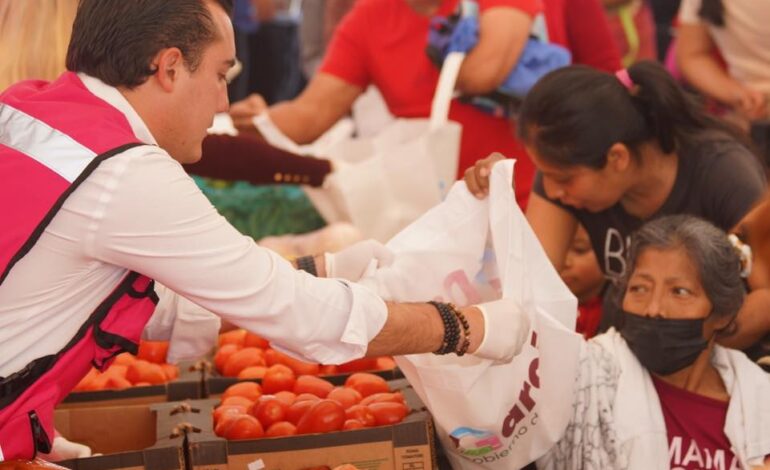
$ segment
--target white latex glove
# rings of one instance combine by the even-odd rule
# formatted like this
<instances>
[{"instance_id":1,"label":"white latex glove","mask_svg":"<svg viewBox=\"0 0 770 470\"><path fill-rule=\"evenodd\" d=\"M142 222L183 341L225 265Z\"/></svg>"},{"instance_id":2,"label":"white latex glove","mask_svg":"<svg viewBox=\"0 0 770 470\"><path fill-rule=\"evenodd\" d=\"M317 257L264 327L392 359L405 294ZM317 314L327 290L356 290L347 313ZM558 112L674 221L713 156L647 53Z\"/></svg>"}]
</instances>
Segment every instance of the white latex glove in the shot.
<instances>
[{"instance_id":1,"label":"white latex glove","mask_svg":"<svg viewBox=\"0 0 770 470\"><path fill-rule=\"evenodd\" d=\"M344 249L336 253L325 253L325 264L327 277L332 278L340 278L356 282L373 269L392 265L395 256L387 247L375 240L370 239L359 242Z\"/></svg>"},{"instance_id":2,"label":"white latex glove","mask_svg":"<svg viewBox=\"0 0 770 470\"><path fill-rule=\"evenodd\" d=\"M51 453L42 455L45 459L54 462L72 459L83 458L92 456L91 448L85 445L69 441L62 436L56 436L53 441Z\"/></svg>"},{"instance_id":3,"label":"white latex glove","mask_svg":"<svg viewBox=\"0 0 770 470\"><path fill-rule=\"evenodd\" d=\"M480 345L473 355L499 362L510 362L522 349L528 339L531 326L529 316L524 313L518 303L511 299L502 299L475 306L481 311L484 318L485 334Z\"/></svg>"}]
</instances>

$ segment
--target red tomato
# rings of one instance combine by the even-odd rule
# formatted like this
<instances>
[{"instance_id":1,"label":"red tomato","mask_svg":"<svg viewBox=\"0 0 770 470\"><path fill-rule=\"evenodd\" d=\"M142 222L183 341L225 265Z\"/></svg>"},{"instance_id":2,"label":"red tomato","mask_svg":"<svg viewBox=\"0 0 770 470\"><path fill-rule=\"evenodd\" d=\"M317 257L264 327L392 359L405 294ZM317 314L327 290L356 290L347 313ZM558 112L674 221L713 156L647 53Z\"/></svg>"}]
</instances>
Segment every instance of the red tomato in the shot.
<instances>
[{"instance_id":1,"label":"red tomato","mask_svg":"<svg viewBox=\"0 0 770 470\"><path fill-rule=\"evenodd\" d=\"M338 373L338 369L336 365L322 365L319 371L319 375L323 376L330 375L337 375Z\"/></svg>"},{"instance_id":2,"label":"red tomato","mask_svg":"<svg viewBox=\"0 0 770 470\"><path fill-rule=\"evenodd\" d=\"M123 365L127 366L131 363L138 359L133 355L127 352L125 352L116 356L113 362L113 365Z\"/></svg>"},{"instance_id":3,"label":"red tomato","mask_svg":"<svg viewBox=\"0 0 770 470\"><path fill-rule=\"evenodd\" d=\"M221 347L226 344L234 344L239 348L243 347L247 331L243 329L236 329L223 333L219 334L218 342L218 346Z\"/></svg>"},{"instance_id":4,"label":"red tomato","mask_svg":"<svg viewBox=\"0 0 770 470\"><path fill-rule=\"evenodd\" d=\"M250 415L244 414L231 419L226 427L223 431L223 437L229 440L252 439L260 438L264 436L264 429L257 419Z\"/></svg>"},{"instance_id":5,"label":"red tomato","mask_svg":"<svg viewBox=\"0 0 770 470\"><path fill-rule=\"evenodd\" d=\"M226 416L230 415L234 415L247 414L248 407L241 405L221 405L216 408L213 412L213 420L215 425L222 419Z\"/></svg>"},{"instance_id":6,"label":"red tomato","mask_svg":"<svg viewBox=\"0 0 770 470\"><path fill-rule=\"evenodd\" d=\"M222 373L227 360L228 360L231 355L241 349L241 347L235 344L224 344L218 348L216 353L214 357L214 362L216 370Z\"/></svg>"},{"instance_id":7,"label":"red tomato","mask_svg":"<svg viewBox=\"0 0 770 470\"><path fill-rule=\"evenodd\" d=\"M148 361L138 359L129 365L126 374L126 379L133 383L142 382L148 382L152 384L161 384L166 382L166 376L160 365L148 362Z\"/></svg>"},{"instance_id":8,"label":"red tomato","mask_svg":"<svg viewBox=\"0 0 770 470\"><path fill-rule=\"evenodd\" d=\"M338 365L338 371L341 373L346 373L372 370L376 369L376 364L377 358L362 358Z\"/></svg>"},{"instance_id":9,"label":"red tomato","mask_svg":"<svg viewBox=\"0 0 770 470\"><path fill-rule=\"evenodd\" d=\"M343 425L343 430L349 430L360 429L364 428L364 426L362 422L356 419L346 419Z\"/></svg>"},{"instance_id":10,"label":"red tomato","mask_svg":"<svg viewBox=\"0 0 770 470\"><path fill-rule=\"evenodd\" d=\"M395 361L392 357L385 356L377 358L376 363L376 370L390 370L395 369L397 365Z\"/></svg>"},{"instance_id":11,"label":"red tomato","mask_svg":"<svg viewBox=\"0 0 770 470\"><path fill-rule=\"evenodd\" d=\"M240 379L262 379L268 369L264 366L251 366L247 367L240 372L237 377Z\"/></svg>"},{"instance_id":12,"label":"red tomato","mask_svg":"<svg viewBox=\"0 0 770 470\"><path fill-rule=\"evenodd\" d=\"M219 421L215 425L214 431L217 436L224 437L224 432L234 420L240 416L245 416L245 413L228 413L221 416Z\"/></svg>"},{"instance_id":13,"label":"red tomato","mask_svg":"<svg viewBox=\"0 0 770 470\"><path fill-rule=\"evenodd\" d=\"M249 399L245 397L239 396L230 396L225 398L220 402L220 406L236 405L245 407L247 410L251 408L255 402L255 401Z\"/></svg>"},{"instance_id":14,"label":"red tomato","mask_svg":"<svg viewBox=\"0 0 770 470\"><path fill-rule=\"evenodd\" d=\"M296 434L296 426L288 421L282 421L272 424L267 430L265 434L266 437L271 437L290 436Z\"/></svg>"},{"instance_id":15,"label":"red tomato","mask_svg":"<svg viewBox=\"0 0 770 470\"><path fill-rule=\"evenodd\" d=\"M99 376L99 372L94 368L92 367L89 371L86 376L83 377L73 390L74 391L83 391L96 390L94 383L94 380Z\"/></svg>"},{"instance_id":16,"label":"red tomato","mask_svg":"<svg viewBox=\"0 0 770 470\"><path fill-rule=\"evenodd\" d=\"M244 339L244 347L255 347L265 349L269 348L269 342L265 339L256 334L249 332L247 332Z\"/></svg>"},{"instance_id":17,"label":"red tomato","mask_svg":"<svg viewBox=\"0 0 770 470\"><path fill-rule=\"evenodd\" d=\"M377 425L389 425L401 422L408 413L408 409L405 404L388 402L381 402L379 403L373 403L367 406L374 415Z\"/></svg>"},{"instance_id":18,"label":"red tomato","mask_svg":"<svg viewBox=\"0 0 770 470\"><path fill-rule=\"evenodd\" d=\"M352 406L345 411L346 419L354 419L359 421L366 427L371 427L376 425L376 420L374 415L370 409L366 406L360 404Z\"/></svg>"},{"instance_id":19,"label":"red tomato","mask_svg":"<svg viewBox=\"0 0 770 470\"><path fill-rule=\"evenodd\" d=\"M368 373L354 373L345 381L345 386L355 389L364 397L377 393L389 392L390 390L388 385L384 378Z\"/></svg>"},{"instance_id":20,"label":"red tomato","mask_svg":"<svg viewBox=\"0 0 770 470\"><path fill-rule=\"evenodd\" d=\"M167 364L163 363L165 364L161 364L161 368L166 376L168 381L174 380L178 378L179 374L179 370L178 366L171 364Z\"/></svg>"},{"instance_id":21,"label":"red tomato","mask_svg":"<svg viewBox=\"0 0 770 470\"><path fill-rule=\"evenodd\" d=\"M260 385L254 382L246 381L248 382L240 382L232 385L226 389L222 395L222 400L226 400L228 397L235 396L239 396L244 397L252 401L257 401L262 394L262 391Z\"/></svg>"},{"instance_id":22,"label":"red tomato","mask_svg":"<svg viewBox=\"0 0 770 470\"><path fill-rule=\"evenodd\" d=\"M369 396L360 401L362 405L368 405L373 403L382 402L391 402L404 404L405 402L403 396L400 392L391 393L387 392L388 393L376 393Z\"/></svg>"},{"instance_id":23,"label":"red tomato","mask_svg":"<svg viewBox=\"0 0 770 470\"><path fill-rule=\"evenodd\" d=\"M296 380L294 372L287 366L280 364L275 364L268 368L262 380L262 384L264 392L270 394L274 394L281 391L290 391L293 389Z\"/></svg>"},{"instance_id":24,"label":"red tomato","mask_svg":"<svg viewBox=\"0 0 770 470\"><path fill-rule=\"evenodd\" d=\"M287 409L286 414L286 420L293 424L297 425L306 412L315 405L316 401L308 400L298 401L293 404Z\"/></svg>"},{"instance_id":25,"label":"red tomato","mask_svg":"<svg viewBox=\"0 0 770 470\"><path fill-rule=\"evenodd\" d=\"M237 377L240 372L247 367L256 366L265 366L264 354L261 349L253 348L244 348L235 352L226 360L222 373L225 377Z\"/></svg>"},{"instance_id":26,"label":"red tomato","mask_svg":"<svg viewBox=\"0 0 770 470\"><path fill-rule=\"evenodd\" d=\"M319 401L321 398L311 393L301 393L303 394L295 395L294 403L298 402L309 400L315 402Z\"/></svg>"},{"instance_id":27,"label":"red tomato","mask_svg":"<svg viewBox=\"0 0 770 470\"><path fill-rule=\"evenodd\" d=\"M362 399L362 395L352 388L339 387L335 387L327 396L328 399L334 400L341 404L344 409L346 409L353 405L358 404Z\"/></svg>"},{"instance_id":28,"label":"red tomato","mask_svg":"<svg viewBox=\"0 0 770 470\"><path fill-rule=\"evenodd\" d=\"M256 403L252 409L251 414L258 419L265 429L269 428L273 424L277 422L284 421L286 417L286 412L289 407L276 398L270 398L262 399Z\"/></svg>"},{"instance_id":29,"label":"red tomato","mask_svg":"<svg viewBox=\"0 0 770 470\"><path fill-rule=\"evenodd\" d=\"M105 387L107 389L117 390L121 390L127 388L132 387L133 384L123 377L117 376L107 376L107 381Z\"/></svg>"},{"instance_id":30,"label":"red tomato","mask_svg":"<svg viewBox=\"0 0 770 470\"><path fill-rule=\"evenodd\" d=\"M292 391L297 394L307 393L311 393L321 398L326 398L334 387L334 385L327 381L318 377L306 375L298 377Z\"/></svg>"},{"instance_id":31,"label":"red tomato","mask_svg":"<svg viewBox=\"0 0 770 470\"><path fill-rule=\"evenodd\" d=\"M169 341L150 341L140 340L137 356L139 359L158 364L166 363L166 357L169 346Z\"/></svg>"},{"instance_id":32,"label":"red tomato","mask_svg":"<svg viewBox=\"0 0 770 470\"><path fill-rule=\"evenodd\" d=\"M331 400L321 400L316 403L306 412L297 425L297 434L323 433L341 430L345 420L345 411L338 402Z\"/></svg>"},{"instance_id":33,"label":"red tomato","mask_svg":"<svg viewBox=\"0 0 770 470\"><path fill-rule=\"evenodd\" d=\"M293 392L287 391L283 391L273 394L276 398L284 403L287 407L295 402L296 396Z\"/></svg>"},{"instance_id":34,"label":"red tomato","mask_svg":"<svg viewBox=\"0 0 770 470\"><path fill-rule=\"evenodd\" d=\"M320 365L316 363L312 363L301 361L275 350L267 350L265 353L266 360L269 365L274 364L282 364L291 368L297 376L304 375L318 375L320 369Z\"/></svg>"}]
</instances>

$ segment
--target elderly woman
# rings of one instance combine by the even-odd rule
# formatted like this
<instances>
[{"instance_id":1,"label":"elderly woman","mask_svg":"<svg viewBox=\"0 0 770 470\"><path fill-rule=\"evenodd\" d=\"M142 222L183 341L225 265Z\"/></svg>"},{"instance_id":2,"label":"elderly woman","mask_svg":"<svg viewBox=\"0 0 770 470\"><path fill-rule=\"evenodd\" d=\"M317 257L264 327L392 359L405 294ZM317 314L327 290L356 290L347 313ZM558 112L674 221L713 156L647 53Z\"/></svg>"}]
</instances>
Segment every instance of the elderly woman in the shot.
<instances>
[{"instance_id":1,"label":"elderly woman","mask_svg":"<svg viewBox=\"0 0 770 470\"><path fill-rule=\"evenodd\" d=\"M770 377L742 353L716 345L714 339L730 332L745 295L741 259L725 233L701 219L681 215L660 218L643 226L632 238L627 274L623 280L622 325L583 344L571 420L560 440L538 463L538 468L697 469L770 468Z\"/></svg>"}]
</instances>

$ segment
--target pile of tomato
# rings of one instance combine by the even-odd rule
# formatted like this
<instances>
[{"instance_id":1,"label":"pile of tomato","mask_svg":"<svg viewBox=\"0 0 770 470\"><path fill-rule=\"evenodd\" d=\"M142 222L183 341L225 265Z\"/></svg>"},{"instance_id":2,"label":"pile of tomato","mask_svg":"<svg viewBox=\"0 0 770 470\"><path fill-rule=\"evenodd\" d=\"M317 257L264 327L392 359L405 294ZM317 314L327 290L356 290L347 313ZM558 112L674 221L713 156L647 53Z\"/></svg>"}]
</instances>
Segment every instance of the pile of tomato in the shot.
<instances>
[{"instance_id":1,"label":"pile of tomato","mask_svg":"<svg viewBox=\"0 0 770 470\"><path fill-rule=\"evenodd\" d=\"M275 364L268 368L262 380L262 385L254 382L240 382L228 388L221 397L221 403L213 412L215 434L230 440L250 439L341 431L396 424L402 421L409 411L401 393L391 391L387 382L379 376L368 373L354 373L346 381L344 386L337 386L319 377L307 375L296 376L292 369L282 364Z\"/></svg>"},{"instance_id":2,"label":"pile of tomato","mask_svg":"<svg viewBox=\"0 0 770 470\"><path fill-rule=\"evenodd\" d=\"M361 371L384 370L390 370L396 367L395 361L390 357L368 358L360 359L339 365L325 365L301 361L275 350L271 348L268 341L253 333L240 329L220 334L218 348L215 354L214 361L216 369L221 375L228 377L237 377L241 379L262 379L270 366L277 364L282 364L293 370L296 375L331 375Z\"/></svg>"},{"instance_id":3,"label":"pile of tomato","mask_svg":"<svg viewBox=\"0 0 770 470\"><path fill-rule=\"evenodd\" d=\"M162 384L175 379L179 376L179 370L177 366L165 363L166 355L170 344L166 341L147 341L141 340L139 346L138 354L135 356L129 353L123 353L117 356L111 365L103 372L99 372L96 368L92 368L89 372L78 384L73 390L77 391L117 390L135 386L145 386Z\"/></svg>"}]
</instances>

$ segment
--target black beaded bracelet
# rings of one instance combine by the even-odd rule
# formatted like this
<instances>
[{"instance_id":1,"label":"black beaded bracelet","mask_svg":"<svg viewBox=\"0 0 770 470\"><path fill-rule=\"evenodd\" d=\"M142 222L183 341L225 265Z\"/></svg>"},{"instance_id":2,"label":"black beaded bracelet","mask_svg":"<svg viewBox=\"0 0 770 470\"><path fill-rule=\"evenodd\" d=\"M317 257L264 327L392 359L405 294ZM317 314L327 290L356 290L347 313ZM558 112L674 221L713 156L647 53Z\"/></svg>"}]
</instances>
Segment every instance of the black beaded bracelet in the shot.
<instances>
[{"instance_id":1,"label":"black beaded bracelet","mask_svg":"<svg viewBox=\"0 0 770 470\"><path fill-rule=\"evenodd\" d=\"M317 271L314 256L302 256L297 258L296 259L296 264L297 268L305 271L317 277Z\"/></svg>"},{"instance_id":2,"label":"black beaded bracelet","mask_svg":"<svg viewBox=\"0 0 770 470\"><path fill-rule=\"evenodd\" d=\"M440 314L444 328L444 334L442 344L440 348L434 352L434 354L443 355L458 351L456 350L460 339L460 328L457 316L453 313L453 309L449 304L433 301L427 302L434 306Z\"/></svg>"},{"instance_id":3,"label":"black beaded bracelet","mask_svg":"<svg viewBox=\"0 0 770 470\"><path fill-rule=\"evenodd\" d=\"M456 352L457 356L462 356L466 354L469 348L470 344L470 325L464 314L452 304L450 302L449 306L457 318L459 322L462 327L463 335L463 340Z\"/></svg>"}]
</instances>

